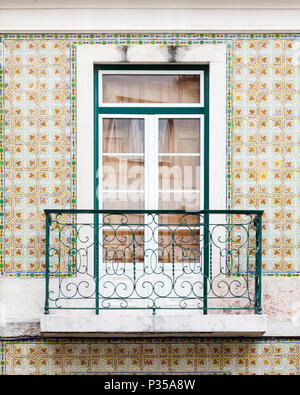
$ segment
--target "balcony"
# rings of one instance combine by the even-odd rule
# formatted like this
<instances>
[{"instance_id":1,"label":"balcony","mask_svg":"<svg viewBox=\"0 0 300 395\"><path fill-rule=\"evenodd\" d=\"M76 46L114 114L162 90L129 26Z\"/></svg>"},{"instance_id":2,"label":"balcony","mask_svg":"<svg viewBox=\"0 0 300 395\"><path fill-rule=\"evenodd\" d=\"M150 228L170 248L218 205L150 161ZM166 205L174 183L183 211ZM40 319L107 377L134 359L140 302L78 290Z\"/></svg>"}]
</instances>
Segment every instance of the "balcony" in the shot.
<instances>
[{"instance_id":1,"label":"balcony","mask_svg":"<svg viewBox=\"0 0 300 395\"><path fill-rule=\"evenodd\" d=\"M45 314L41 319L41 332L47 334L121 334L159 333L170 334L178 333L187 334L201 333L210 334L261 334L265 331L266 319L261 314L261 225L262 211L237 210L204 210L200 211L164 210L151 211L141 210L118 211L96 210L46 210L46 243Z\"/></svg>"}]
</instances>

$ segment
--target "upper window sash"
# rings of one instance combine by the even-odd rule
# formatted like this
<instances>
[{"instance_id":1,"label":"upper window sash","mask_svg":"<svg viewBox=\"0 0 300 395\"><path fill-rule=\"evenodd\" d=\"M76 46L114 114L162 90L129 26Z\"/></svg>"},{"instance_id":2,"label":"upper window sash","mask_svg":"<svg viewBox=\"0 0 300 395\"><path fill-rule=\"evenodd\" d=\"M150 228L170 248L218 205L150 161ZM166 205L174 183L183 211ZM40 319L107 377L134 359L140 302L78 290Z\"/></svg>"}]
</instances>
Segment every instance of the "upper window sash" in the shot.
<instances>
[{"instance_id":1,"label":"upper window sash","mask_svg":"<svg viewBox=\"0 0 300 395\"><path fill-rule=\"evenodd\" d=\"M127 70L121 69L123 70L98 70L98 96L99 100L98 103L99 107L116 107L120 108L127 107L133 108L145 107L149 108L150 107L182 107L197 108L204 107L204 70ZM139 75L192 75L199 76L199 102L195 103L191 102L169 102L163 103L157 102L151 103L150 101L145 103L117 102L108 102L104 101L103 92L103 77L106 75L128 75L130 76Z\"/></svg>"}]
</instances>

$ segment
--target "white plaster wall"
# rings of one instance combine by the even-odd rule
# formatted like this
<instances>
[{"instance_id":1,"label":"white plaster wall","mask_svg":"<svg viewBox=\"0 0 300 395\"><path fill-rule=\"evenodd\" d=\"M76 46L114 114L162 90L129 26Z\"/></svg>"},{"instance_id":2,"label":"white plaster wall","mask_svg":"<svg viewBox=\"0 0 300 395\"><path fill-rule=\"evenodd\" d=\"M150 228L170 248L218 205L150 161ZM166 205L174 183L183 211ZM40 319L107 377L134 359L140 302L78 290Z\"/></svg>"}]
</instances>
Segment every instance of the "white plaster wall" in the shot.
<instances>
[{"instance_id":1,"label":"white plaster wall","mask_svg":"<svg viewBox=\"0 0 300 395\"><path fill-rule=\"evenodd\" d=\"M298 0L257 0L253 1L247 0L242 1L236 0L191 0L183 2L179 0L168 0L164 1L154 0L109 0L89 0L85 2L78 0L57 0L53 1L41 0L1 0L0 5L0 32L173 32L259 32L299 32L300 8Z\"/></svg>"},{"instance_id":2,"label":"white plaster wall","mask_svg":"<svg viewBox=\"0 0 300 395\"><path fill-rule=\"evenodd\" d=\"M210 68L210 123L209 127L210 141L210 207L216 209L226 209L226 45L196 45L192 47L179 47L175 54L170 54L167 46L151 45L151 48L147 45L128 45L124 53L122 46L109 45L98 47L87 45L81 45L77 47L77 147L77 180L77 208L84 209L93 207L93 153L91 147L93 147L93 65L100 63L112 63L121 62L167 64L171 61L178 63L191 64L209 64ZM218 157L218 162L212 159Z\"/></svg>"},{"instance_id":3,"label":"white plaster wall","mask_svg":"<svg viewBox=\"0 0 300 395\"><path fill-rule=\"evenodd\" d=\"M45 286L44 279L34 278L29 279L15 278L0 278L0 337L25 336L33 336L40 335L40 319L43 313L45 290ZM263 313L267 318L267 330L263 336L279 336L291 337L300 336L300 305L298 296L300 295L300 285L297 278L273 278L263 277L263 290L262 297ZM131 315L137 317L151 317L150 313L145 315L143 311L125 312L117 312L118 319L122 316ZM79 316L84 323L88 315L93 320L93 312L76 312L70 315L74 317L75 323ZM108 317L116 313L100 313L99 317L103 316ZM63 316L67 313L62 311L58 314ZM157 313L163 317L167 312ZM183 313L183 318L187 313ZM132 326L132 330L137 329ZM137 321L133 318L132 322Z\"/></svg>"},{"instance_id":4,"label":"white plaster wall","mask_svg":"<svg viewBox=\"0 0 300 395\"><path fill-rule=\"evenodd\" d=\"M35 336L40 334L40 317L43 313L43 309L45 297L45 280L41 278L0 278L0 337L27 336Z\"/></svg>"}]
</instances>

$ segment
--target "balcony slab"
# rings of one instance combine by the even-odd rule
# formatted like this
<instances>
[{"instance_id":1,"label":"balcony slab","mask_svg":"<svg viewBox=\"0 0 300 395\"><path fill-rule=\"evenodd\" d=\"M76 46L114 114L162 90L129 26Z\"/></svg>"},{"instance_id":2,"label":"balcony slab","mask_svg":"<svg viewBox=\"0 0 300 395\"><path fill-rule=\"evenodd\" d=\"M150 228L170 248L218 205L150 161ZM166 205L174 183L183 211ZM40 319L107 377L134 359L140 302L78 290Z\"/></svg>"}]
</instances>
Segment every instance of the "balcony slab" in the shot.
<instances>
[{"instance_id":1,"label":"balcony slab","mask_svg":"<svg viewBox=\"0 0 300 395\"><path fill-rule=\"evenodd\" d=\"M43 336L64 337L125 337L186 336L240 336L245 337L254 336L261 336L267 331L267 317L263 315L231 315L227 314L195 315L172 315L168 314L151 316L149 315L122 315L116 314L112 315L100 314L97 316L73 316L49 314L41 316L40 325L40 331Z\"/></svg>"}]
</instances>

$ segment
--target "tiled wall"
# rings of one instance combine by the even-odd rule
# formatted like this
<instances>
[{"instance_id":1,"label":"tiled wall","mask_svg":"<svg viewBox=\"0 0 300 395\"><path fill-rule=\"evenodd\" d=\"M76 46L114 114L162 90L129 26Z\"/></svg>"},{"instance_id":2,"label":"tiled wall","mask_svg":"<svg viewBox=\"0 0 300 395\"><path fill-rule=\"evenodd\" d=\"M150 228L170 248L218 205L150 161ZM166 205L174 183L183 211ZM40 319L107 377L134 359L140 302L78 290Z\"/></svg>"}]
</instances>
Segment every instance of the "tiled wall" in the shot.
<instances>
[{"instance_id":1,"label":"tiled wall","mask_svg":"<svg viewBox=\"0 0 300 395\"><path fill-rule=\"evenodd\" d=\"M146 374L156 373L217 374L248 375L255 374L259 375L270 374L300 375L300 345L299 340L270 340L213 339L159 340L155 339L141 340L116 340L112 341L98 340L56 340L15 341L7 341L2 344L2 374L12 375L17 374L81 374L85 373L104 374L113 373L117 374L128 373Z\"/></svg>"},{"instance_id":2,"label":"tiled wall","mask_svg":"<svg viewBox=\"0 0 300 395\"><path fill-rule=\"evenodd\" d=\"M0 269L2 275L40 276L44 270L44 243L45 239L43 213L44 208L63 208L76 206L76 46L84 44L96 46L110 44L122 45L135 44L184 45L227 44L228 80L227 203L230 208L264 209L263 260L263 272L269 275L294 275L299 272L300 245L299 232L300 211L299 138L297 134L300 118L300 36L291 34L247 35L230 34L214 35L191 34L97 35L1 35L1 131L1 177L1 210L5 217L1 217Z\"/></svg>"},{"instance_id":3,"label":"tiled wall","mask_svg":"<svg viewBox=\"0 0 300 395\"><path fill-rule=\"evenodd\" d=\"M265 210L263 237L264 252L263 261L263 271L275 273L280 272L285 273L299 271L299 257L300 179L299 167L300 141L300 44L299 40L238 40L233 43L233 83L232 154L232 205L236 208L257 207Z\"/></svg>"},{"instance_id":4,"label":"tiled wall","mask_svg":"<svg viewBox=\"0 0 300 395\"><path fill-rule=\"evenodd\" d=\"M26 273L41 273L44 269L44 252L45 238L43 209L47 207L67 208L70 204L70 59L70 44L68 40L4 40L3 47L4 71L4 148L5 202L4 209L5 213L4 250L4 271L9 274Z\"/></svg>"}]
</instances>

